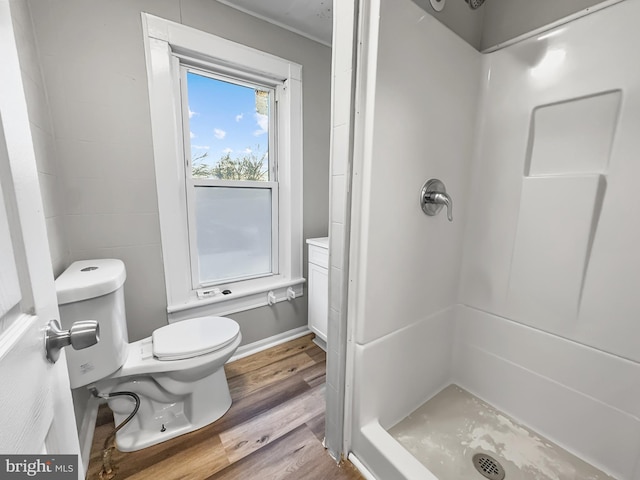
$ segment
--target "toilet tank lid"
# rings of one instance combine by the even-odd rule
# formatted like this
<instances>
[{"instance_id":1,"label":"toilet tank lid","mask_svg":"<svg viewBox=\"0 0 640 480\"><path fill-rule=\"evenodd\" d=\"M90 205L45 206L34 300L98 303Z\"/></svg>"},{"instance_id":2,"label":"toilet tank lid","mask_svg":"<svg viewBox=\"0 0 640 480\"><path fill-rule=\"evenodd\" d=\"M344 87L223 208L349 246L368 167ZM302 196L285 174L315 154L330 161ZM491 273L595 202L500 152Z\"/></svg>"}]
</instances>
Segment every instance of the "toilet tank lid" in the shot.
<instances>
[{"instance_id":1,"label":"toilet tank lid","mask_svg":"<svg viewBox=\"0 0 640 480\"><path fill-rule=\"evenodd\" d=\"M98 259L77 261L71 264L55 281L58 303L60 305L71 303L94 298L111 293L122 286L126 278L126 270L123 262L118 259Z\"/></svg>"}]
</instances>

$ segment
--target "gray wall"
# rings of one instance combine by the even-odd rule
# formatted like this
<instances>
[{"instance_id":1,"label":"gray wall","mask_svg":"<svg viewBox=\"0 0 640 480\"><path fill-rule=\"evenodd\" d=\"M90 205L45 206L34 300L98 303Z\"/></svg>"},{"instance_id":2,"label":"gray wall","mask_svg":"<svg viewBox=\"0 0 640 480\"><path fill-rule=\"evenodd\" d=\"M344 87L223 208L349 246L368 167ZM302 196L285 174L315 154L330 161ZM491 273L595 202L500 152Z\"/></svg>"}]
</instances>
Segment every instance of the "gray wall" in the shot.
<instances>
[{"instance_id":1,"label":"gray wall","mask_svg":"<svg viewBox=\"0 0 640 480\"><path fill-rule=\"evenodd\" d=\"M61 193L59 170L54 143L54 134L42 71L40 66L37 46L27 0L11 0L11 13L18 51L21 73L25 91L30 127L32 135L42 196L54 276L60 274L68 264L69 253L64 230L64 211Z\"/></svg>"},{"instance_id":2,"label":"gray wall","mask_svg":"<svg viewBox=\"0 0 640 480\"><path fill-rule=\"evenodd\" d=\"M431 5L430 0L412 0L424 10L437 19L451 30L461 37L475 48L480 49L483 32L483 20L485 9L484 7L474 10L470 9L467 3L463 0L446 0L443 10L439 12L435 11Z\"/></svg>"},{"instance_id":3,"label":"gray wall","mask_svg":"<svg viewBox=\"0 0 640 480\"><path fill-rule=\"evenodd\" d=\"M471 10L464 0L447 0L442 11L436 12L432 7L429 0L412 0L428 13L437 19L479 51L482 51L553 22L567 16L602 2L603 0L486 0L485 4L476 10Z\"/></svg>"},{"instance_id":4,"label":"gray wall","mask_svg":"<svg viewBox=\"0 0 640 480\"><path fill-rule=\"evenodd\" d=\"M61 193L64 216L64 232L68 241L71 260L114 257L124 260L128 273L125 292L130 340L146 337L155 329L166 324L166 300L153 162L147 84L140 15L143 11L205 31L303 64L304 139L304 237L325 236L328 228L328 206L331 49L211 0L116 0L107 2L96 0L29 0L55 132L55 144L60 164ZM249 343L306 324L306 300L306 296L292 302L233 315L239 322L244 336L243 343Z\"/></svg>"},{"instance_id":5,"label":"gray wall","mask_svg":"<svg viewBox=\"0 0 640 480\"><path fill-rule=\"evenodd\" d=\"M480 51L492 46L506 41L589 7L602 2L602 0L534 0L487 0L482 8L486 9L484 17L484 24Z\"/></svg>"}]
</instances>

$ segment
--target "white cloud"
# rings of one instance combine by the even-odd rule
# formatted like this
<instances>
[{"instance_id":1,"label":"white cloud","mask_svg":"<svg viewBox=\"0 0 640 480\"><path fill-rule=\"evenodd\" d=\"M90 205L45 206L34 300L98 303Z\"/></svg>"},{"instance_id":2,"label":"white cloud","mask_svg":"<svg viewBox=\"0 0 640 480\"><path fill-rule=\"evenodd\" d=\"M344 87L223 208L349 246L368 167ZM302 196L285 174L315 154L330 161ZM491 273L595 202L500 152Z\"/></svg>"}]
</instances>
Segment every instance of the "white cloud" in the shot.
<instances>
[{"instance_id":1,"label":"white cloud","mask_svg":"<svg viewBox=\"0 0 640 480\"><path fill-rule=\"evenodd\" d=\"M191 145L191 148L195 149L204 150L209 150L210 148L210 146L206 145Z\"/></svg>"},{"instance_id":2,"label":"white cloud","mask_svg":"<svg viewBox=\"0 0 640 480\"><path fill-rule=\"evenodd\" d=\"M255 117L256 123L260 129L253 131L254 136L262 135L268 132L269 121L268 116L263 114L255 113Z\"/></svg>"},{"instance_id":3,"label":"white cloud","mask_svg":"<svg viewBox=\"0 0 640 480\"><path fill-rule=\"evenodd\" d=\"M230 148L228 147L226 148L221 151L225 154L229 154L233 152L234 151Z\"/></svg>"},{"instance_id":4,"label":"white cloud","mask_svg":"<svg viewBox=\"0 0 640 480\"><path fill-rule=\"evenodd\" d=\"M227 133L227 132L221 129L215 128L214 131L214 136L218 139L224 139Z\"/></svg>"},{"instance_id":5,"label":"white cloud","mask_svg":"<svg viewBox=\"0 0 640 480\"><path fill-rule=\"evenodd\" d=\"M192 132L190 132L190 138L192 139L196 137L196 135Z\"/></svg>"},{"instance_id":6,"label":"white cloud","mask_svg":"<svg viewBox=\"0 0 640 480\"><path fill-rule=\"evenodd\" d=\"M191 110L189 106L188 109L188 114L189 118L191 118L195 115L198 115L198 113Z\"/></svg>"},{"instance_id":7,"label":"white cloud","mask_svg":"<svg viewBox=\"0 0 640 480\"><path fill-rule=\"evenodd\" d=\"M252 149L250 148L245 148L244 153L250 154L251 152L252 154Z\"/></svg>"},{"instance_id":8,"label":"white cloud","mask_svg":"<svg viewBox=\"0 0 640 480\"><path fill-rule=\"evenodd\" d=\"M243 113L236 115L235 118L236 122L240 122L243 118Z\"/></svg>"}]
</instances>

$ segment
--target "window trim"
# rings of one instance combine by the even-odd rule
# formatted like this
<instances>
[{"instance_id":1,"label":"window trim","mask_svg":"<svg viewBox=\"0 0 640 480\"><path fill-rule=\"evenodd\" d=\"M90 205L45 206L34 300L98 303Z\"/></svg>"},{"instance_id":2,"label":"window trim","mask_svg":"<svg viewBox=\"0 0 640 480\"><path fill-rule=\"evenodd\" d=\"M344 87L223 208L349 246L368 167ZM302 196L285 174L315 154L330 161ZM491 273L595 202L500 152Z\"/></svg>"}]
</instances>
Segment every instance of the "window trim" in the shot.
<instances>
[{"instance_id":1,"label":"window trim","mask_svg":"<svg viewBox=\"0 0 640 480\"><path fill-rule=\"evenodd\" d=\"M195 29L142 12L142 19L148 82L160 228L169 318L170 322L198 314L224 315L294 298L303 294L302 259L302 99L301 65ZM186 185L182 128L182 102L180 96L180 61L195 68L207 69L214 65L216 73L261 84L270 81L275 85L284 83L284 88L276 90L278 105L277 128L279 139L276 146L278 153L278 273L272 276L224 284L216 287L232 290L230 295L200 295L192 286L186 195Z\"/></svg>"}]
</instances>

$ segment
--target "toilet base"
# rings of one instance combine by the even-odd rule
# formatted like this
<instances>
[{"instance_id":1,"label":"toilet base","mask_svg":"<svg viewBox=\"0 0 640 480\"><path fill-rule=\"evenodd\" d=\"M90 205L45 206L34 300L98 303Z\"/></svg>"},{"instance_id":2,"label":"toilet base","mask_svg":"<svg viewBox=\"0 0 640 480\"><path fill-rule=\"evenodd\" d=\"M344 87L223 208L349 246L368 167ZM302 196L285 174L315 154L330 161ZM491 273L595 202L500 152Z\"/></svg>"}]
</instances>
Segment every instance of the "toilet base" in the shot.
<instances>
[{"instance_id":1,"label":"toilet base","mask_svg":"<svg viewBox=\"0 0 640 480\"><path fill-rule=\"evenodd\" d=\"M116 447L123 452L133 452L160 443L204 427L216 421L228 411L232 402L225 374L223 367L213 374L196 382L193 391L174 402L168 403L159 402L146 396L140 395L141 404L138 412L131 421L116 434ZM117 426L126 419L128 414L114 412L114 420ZM133 400L131 406L129 411L133 411Z\"/></svg>"}]
</instances>

